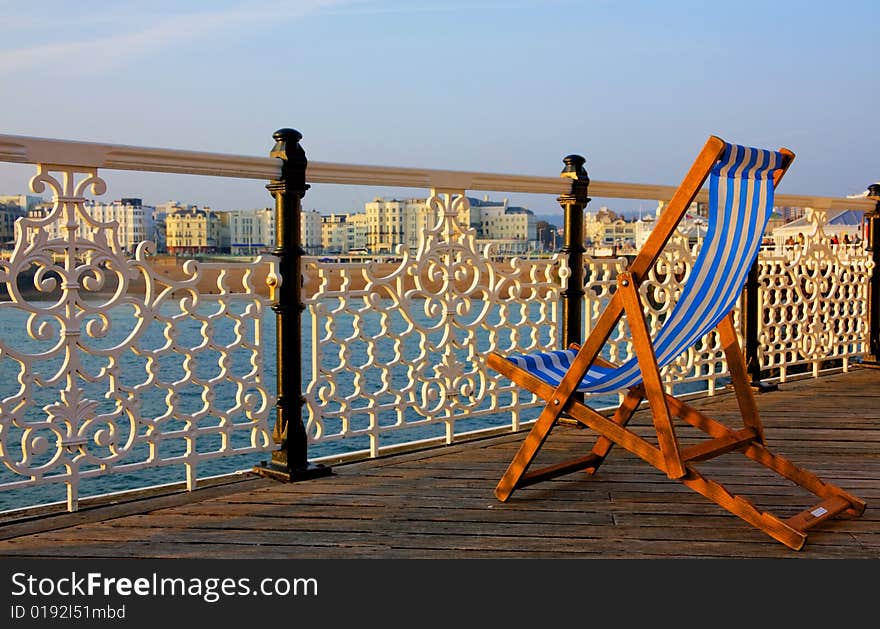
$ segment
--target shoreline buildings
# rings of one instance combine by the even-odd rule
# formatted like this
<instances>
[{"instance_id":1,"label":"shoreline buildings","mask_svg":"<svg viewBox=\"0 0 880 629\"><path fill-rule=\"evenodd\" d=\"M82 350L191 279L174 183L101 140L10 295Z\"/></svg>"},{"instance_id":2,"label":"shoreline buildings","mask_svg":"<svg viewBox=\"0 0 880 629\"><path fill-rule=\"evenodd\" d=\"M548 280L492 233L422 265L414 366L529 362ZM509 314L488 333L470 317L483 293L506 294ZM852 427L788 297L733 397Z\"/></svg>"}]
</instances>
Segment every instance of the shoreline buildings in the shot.
<instances>
[{"instance_id":1,"label":"shoreline buildings","mask_svg":"<svg viewBox=\"0 0 880 629\"><path fill-rule=\"evenodd\" d=\"M146 240L156 240L156 232L153 206L144 205L141 198L124 198L107 203L103 203L91 200L85 202L82 208L92 221L81 220L77 228L77 234L86 239L90 238L90 233L101 228L101 224L115 222L117 226L116 231L119 245L126 253L133 253L138 244ZM27 203L16 206L11 211L7 205L5 211L0 205L0 242L8 245L15 234L12 230L15 218L22 216L39 219L47 217L53 208L53 204L39 197L27 197ZM54 221L45 225L49 238L61 238L63 225L61 221ZM7 225L6 217L13 216L13 221ZM4 200L10 197L0 197L0 203Z\"/></svg>"},{"instance_id":2,"label":"shoreline buildings","mask_svg":"<svg viewBox=\"0 0 880 629\"><path fill-rule=\"evenodd\" d=\"M230 254L236 256L254 256L272 252L275 247L275 210L269 207L220 211L174 201L148 206L139 198L124 198L107 203L87 200L82 207L96 224L116 221L121 249L131 254L141 241L155 241L157 253L179 255ZM322 256L394 255L402 248L415 252L423 235L436 226L441 218L425 198L389 199L377 197L365 203L363 212L342 212L322 213L314 209L301 212L301 244L306 255ZM559 251L564 241L562 230L548 221L539 219L531 209L510 204L508 199L492 200L468 197L457 218L460 224L473 230L478 245L493 244L493 254L518 255ZM596 256L615 256L637 251L643 246L665 204L660 201L655 212L628 219L604 206L584 213L584 237L587 253ZM15 220L20 216L44 217L52 210L53 204L36 195L0 195L0 247L8 249L13 245ZM777 208L770 220L768 244L792 231L805 230L803 210L796 208ZM706 235L705 209L695 202L681 225L691 244L696 244ZM851 212L839 215L828 215L827 234L849 232L853 240L860 229L861 217ZM60 237L60 222L47 226L50 237ZM79 230L83 236L91 228L84 220Z\"/></svg>"},{"instance_id":3,"label":"shoreline buildings","mask_svg":"<svg viewBox=\"0 0 880 629\"><path fill-rule=\"evenodd\" d=\"M417 249L423 234L436 225L439 218L424 198L388 199L378 197L371 202L366 203L364 214L332 215L323 218L322 245L328 254L342 254L358 251L381 254L396 252L401 245L413 251ZM489 200L488 196L481 199L468 197L468 204L461 209L457 219L459 223L474 230L478 242L493 242L498 253L517 254L539 249L538 220L530 209L518 206L511 206L506 198L499 202ZM552 238L549 225L544 222L548 240Z\"/></svg>"}]
</instances>

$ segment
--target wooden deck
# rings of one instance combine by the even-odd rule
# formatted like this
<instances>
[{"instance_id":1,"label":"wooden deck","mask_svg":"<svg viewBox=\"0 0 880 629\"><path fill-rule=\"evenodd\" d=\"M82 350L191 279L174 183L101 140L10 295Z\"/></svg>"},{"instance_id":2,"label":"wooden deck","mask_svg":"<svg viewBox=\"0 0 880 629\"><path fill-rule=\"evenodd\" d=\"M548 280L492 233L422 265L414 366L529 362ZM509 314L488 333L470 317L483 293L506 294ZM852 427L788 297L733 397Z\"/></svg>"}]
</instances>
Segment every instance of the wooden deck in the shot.
<instances>
[{"instance_id":1,"label":"wooden deck","mask_svg":"<svg viewBox=\"0 0 880 629\"><path fill-rule=\"evenodd\" d=\"M523 435L508 435L377 460L336 466L334 476L295 484L282 484L248 474L198 491L122 500L69 513L0 521L0 557L154 558L880 558L880 375L880 369L857 368L845 373L788 383L758 398L769 444L778 452L869 503L861 518L831 520L812 530L803 550L793 551L620 449L614 450L596 478L577 473L517 491L506 504L495 500L493 490ZM787 517L815 503L791 484L772 477L736 452L699 467L749 497L757 506ZM592 432L563 425L555 430L540 455L545 462L589 448ZM735 398L729 394L694 403L722 420L735 415ZM647 423L647 413L639 411L637 421Z\"/></svg>"}]
</instances>

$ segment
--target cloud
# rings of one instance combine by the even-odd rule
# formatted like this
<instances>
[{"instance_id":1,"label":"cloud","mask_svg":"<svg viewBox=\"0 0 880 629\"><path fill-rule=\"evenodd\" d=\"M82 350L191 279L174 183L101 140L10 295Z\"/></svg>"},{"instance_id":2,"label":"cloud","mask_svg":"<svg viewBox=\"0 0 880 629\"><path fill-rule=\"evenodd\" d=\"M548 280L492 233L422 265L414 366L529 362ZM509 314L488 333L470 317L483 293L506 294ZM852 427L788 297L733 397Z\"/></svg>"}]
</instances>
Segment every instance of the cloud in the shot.
<instances>
[{"instance_id":1,"label":"cloud","mask_svg":"<svg viewBox=\"0 0 880 629\"><path fill-rule=\"evenodd\" d=\"M439 2L430 0L422 2L415 2L410 0L402 2L360 2L350 6L342 6L334 13L346 15L405 14L434 13L453 13L485 11L504 11L538 9L546 9L550 6L568 3L572 0L484 0L480 1L466 0L447 0Z\"/></svg>"},{"instance_id":2,"label":"cloud","mask_svg":"<svg viewBox=\"0 0 880 629\"><path fill-rule=\"evenodd\" d=\"M318 12L323 9L349 3L344 0L303 0L293 3L279 2L241 3L225 8L192 13L165 13L133 16L129 14L89 14L74 16L59 14L37 19L30 15L12 15L4 23L37 29L41 27L52 35L53 42L2 50L0 57L0 74L11 74L51 68L73 74L94 74L120 67L133 58L146 56L175 42L183 41L190 42L216 36L225 29L240 29L248 23L294 19ZM94 28L101 28L97 35L88 39L74 39ZM58 30L68 38L59 40L54 34ZM48 38L37 30L34 36Z\"/></svg>"}]
</instances>

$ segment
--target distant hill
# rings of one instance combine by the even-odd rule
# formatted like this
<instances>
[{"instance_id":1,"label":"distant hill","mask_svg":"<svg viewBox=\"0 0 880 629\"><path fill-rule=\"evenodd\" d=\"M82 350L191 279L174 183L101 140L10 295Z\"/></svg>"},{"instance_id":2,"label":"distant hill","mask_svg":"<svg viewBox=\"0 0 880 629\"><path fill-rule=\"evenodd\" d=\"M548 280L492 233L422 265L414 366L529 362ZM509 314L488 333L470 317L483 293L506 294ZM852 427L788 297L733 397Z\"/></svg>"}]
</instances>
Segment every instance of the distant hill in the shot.
<instances>
[{"instance_id":1,"label":"distant hill","mask_svg":"<svg viewBox=\"0 0 880 629\"><path fill-rule=\"evenodd\" d=\"M557 214L535 214L537 220L544 220L561 228L564 224L564 218L561 211ZM621 215L622 215L625 220L634 220L639 218L638 211L626 210L628 211L616 212ZM643 211L642 216L647 215L648 212ZM595 208L591 211L595 211L599 208Z\"/></svg>"},{"instance_id":2,"label":"distant hill","mask_svg":"<svg viewBox=\"0 0 880 629\"><path fill-rule=\"evenodd\" d=\"M536 214L535 216L537 221L545 221L550 224L555 225L558 227L562 227L564 223L564 218L561 212L558 214Z\"/></svg>"}]
</instances>

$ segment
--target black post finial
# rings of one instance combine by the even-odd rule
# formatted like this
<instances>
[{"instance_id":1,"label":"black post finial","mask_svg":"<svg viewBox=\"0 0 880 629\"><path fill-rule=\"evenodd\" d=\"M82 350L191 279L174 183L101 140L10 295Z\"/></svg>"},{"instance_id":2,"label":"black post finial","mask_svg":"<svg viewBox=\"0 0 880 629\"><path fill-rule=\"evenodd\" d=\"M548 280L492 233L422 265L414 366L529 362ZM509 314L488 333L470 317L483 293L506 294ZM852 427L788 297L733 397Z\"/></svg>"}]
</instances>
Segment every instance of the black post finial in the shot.
<instances>
[{"instance_id":1,"label":"black post finial","mask_svg":"<svg viewBox=\"0 0 880 629\"><path fill-rule=\"evenodd\" d=\"M270 157L282 159L282 167L281 180L285 182L288 190L301 191L303 197L309 186L306 183L306 177L307 159L305 151L299 142L303 137L299 131L291 128L282 128L272 133L275 144L270 152Z\"/></svg>"},{"instance_id":2,"label":"black post finial","mask_svg":"<svg viewBox=\"0 0 880 629\"><path fill-rule=\"evenodd\" d=\"M572 154L562 158L565 165L560 175L572 179L571 190L570 194L585 206L591 200L587 197L590 180L587 172L584 167L586 162L585 157L577 154Z\"/></svg>"},{"instance_id":3,"label":"black post finial","mask_svg":"<svg viewBox=\"0 0 880 629\"><path fill-rule=\"evenodd\" d=\"M583 169L586 162L586 158L578 154L571 154L564 157L563 160L565 167L562 172L564 174L572 173L576 174L575 178L579 178L581 175L588 180L587 172Z\"/></svg>"},{"instance_id":4,"label":"black post finial","mask_svg":"<svg viewBox=\"0 0 880 629\"><path fill-rule=\"evenodd\" d=\"M298 130L286 127L277 130L274 132L272 137L277 141L275 142L282 140L297 143L304 137Z\"/></svg>"}]
</instances>

